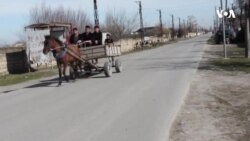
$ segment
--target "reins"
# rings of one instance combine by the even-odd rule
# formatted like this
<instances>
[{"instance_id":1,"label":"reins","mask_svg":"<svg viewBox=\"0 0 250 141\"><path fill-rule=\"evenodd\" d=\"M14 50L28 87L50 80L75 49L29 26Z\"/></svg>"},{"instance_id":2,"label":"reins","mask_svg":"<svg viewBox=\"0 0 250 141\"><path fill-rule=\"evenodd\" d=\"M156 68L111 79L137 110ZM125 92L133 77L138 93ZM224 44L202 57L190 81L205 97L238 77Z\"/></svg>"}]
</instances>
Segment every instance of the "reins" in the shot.
<instances>
[{"instance_id":1,"label":"reins","mask_svg":"<svg viewBox=\"0 0 250 141\"><path fill-rule=\"evenodd\" d=\"M57 49L67 48L64 46L61 46L57 47L53 49L50 48L50 51L53 51Z\"/></svg>"}]
</instances>

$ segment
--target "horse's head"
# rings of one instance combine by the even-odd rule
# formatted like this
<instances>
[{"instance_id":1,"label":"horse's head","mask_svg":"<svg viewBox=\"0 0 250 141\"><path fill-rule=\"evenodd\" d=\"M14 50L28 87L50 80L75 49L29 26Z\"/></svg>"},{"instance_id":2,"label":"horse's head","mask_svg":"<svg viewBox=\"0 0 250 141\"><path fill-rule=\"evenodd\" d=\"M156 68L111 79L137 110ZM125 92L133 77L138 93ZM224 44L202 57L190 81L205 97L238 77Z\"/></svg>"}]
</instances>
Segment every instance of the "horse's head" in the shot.
<instances>
[{"instance_id":1,"label":"horse's head","mask_svg":"<svg viewBox=\"0 0 250 141\"><path fill-rule=\"evenodd\" d=\"M52 44L50 43L52 43L51 38L50 36L45 36L44 46L43 51L43 52L45 55L49 53L47 52L50 52L52 48Z\"/></svg>"},{"instance_id":2,"label":"horse's head","mask_svg":"<svg viewBox=\"0 0 250 141\"><path fill-rule=\"evenodd\" d=\"M45 36L45 38L43 52L45 55L49 53L49 52L53 50L58 52L60 49L61 48L57 48L63 45L62 42L55 38L50 36Z\"/></svg>"}]
</instances>

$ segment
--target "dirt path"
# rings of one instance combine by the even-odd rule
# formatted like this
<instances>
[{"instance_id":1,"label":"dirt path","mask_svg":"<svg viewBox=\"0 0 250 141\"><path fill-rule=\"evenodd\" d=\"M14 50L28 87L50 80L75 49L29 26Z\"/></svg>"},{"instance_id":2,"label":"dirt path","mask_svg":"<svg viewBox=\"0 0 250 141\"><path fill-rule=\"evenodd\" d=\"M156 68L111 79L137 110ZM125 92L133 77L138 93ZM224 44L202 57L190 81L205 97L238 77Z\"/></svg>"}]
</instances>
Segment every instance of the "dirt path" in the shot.
<instances>
[{"instance_id":1,"label":"dirt path","mask_svg":"<svg viewBox=\"0 0 250 141\"><path fill-rule=\"evenodd\" d=\"M172 127L170 135L170 141L250 141L250 74L243 73L237 72L227 72L220 69L216 67L211 65L208 60L214 58L218 58L218 53L222 50L222 46L207 46L204 56L197 74L194 80L191 85L190 91L180 112L178 115L176 120Z\"/></svg>"}]
</instances>

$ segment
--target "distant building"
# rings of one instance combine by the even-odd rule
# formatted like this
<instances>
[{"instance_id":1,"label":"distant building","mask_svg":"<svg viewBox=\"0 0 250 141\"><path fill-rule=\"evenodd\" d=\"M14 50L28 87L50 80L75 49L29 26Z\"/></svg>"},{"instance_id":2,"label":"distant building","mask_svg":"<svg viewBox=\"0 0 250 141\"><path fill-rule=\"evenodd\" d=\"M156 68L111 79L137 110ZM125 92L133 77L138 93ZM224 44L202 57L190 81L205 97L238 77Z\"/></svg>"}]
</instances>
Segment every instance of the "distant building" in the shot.
<instances>
[{"instance_id":1,"label":"distant building","mask_svg":"<svg viewBox=\"0 0 250 141\"><path fill-rule=\"evenodd\" d=\"M144 35L147 36L157 36L158 31L159 33L159 28L155 26L151 26L153 27L145 27L144 30ZM142 28L141 28L137 30L132 33L133 34L138 35L142 32Z\"/></svg>"}]
</instances>

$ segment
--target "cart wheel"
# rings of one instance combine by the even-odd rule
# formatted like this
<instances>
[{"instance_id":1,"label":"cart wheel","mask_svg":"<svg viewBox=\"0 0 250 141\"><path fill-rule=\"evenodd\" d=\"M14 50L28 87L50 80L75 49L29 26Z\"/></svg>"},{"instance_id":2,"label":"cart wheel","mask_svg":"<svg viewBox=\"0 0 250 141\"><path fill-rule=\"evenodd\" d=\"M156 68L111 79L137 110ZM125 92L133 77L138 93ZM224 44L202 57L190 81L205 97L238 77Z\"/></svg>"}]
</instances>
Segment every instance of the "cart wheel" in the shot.
<instances>
[{"instance_id":1,"label":"cart wheel","mask_svg":"<svg viewBox=\"0 0 250 141\"><path fill-rule=\"evenodd\" d=\"M106 76L107 77L111 77L112 75L112 68L110 63L108 62L107 61L104 65L104 72Z\"/></svg>"},{"instance_id":2,"label":"cart wheel","mask_svg":"<svg viewBox=\"0 0 250 141\"><path fill-rule=\"evenodd\" d=\"M76 75L74 70L71 66L70 68L70 78L71 80L75 80L76 79Z\"/></svg>"},{"instance_id":3,"label":"cart wheel","mask_svg":"<svg viewBox=\"0 0 250 141\"><path fill-rule=\"evenodd\" d=\"M122 64L120 60L116 60L115 63L115 68L117 73L121 73L122 71Z\"/></svg>"},{"instance_id":4,"label":"cart wheel","mask_svg":"<svg viewBox=\"0 0 250 141\"><path fill-rule=\"evenodd\" d=\"M92 71L91 66L87 65L84 67L84 71L86 72L86 75L91 75L92 73Z\"/></svg>"}]
</instances>

